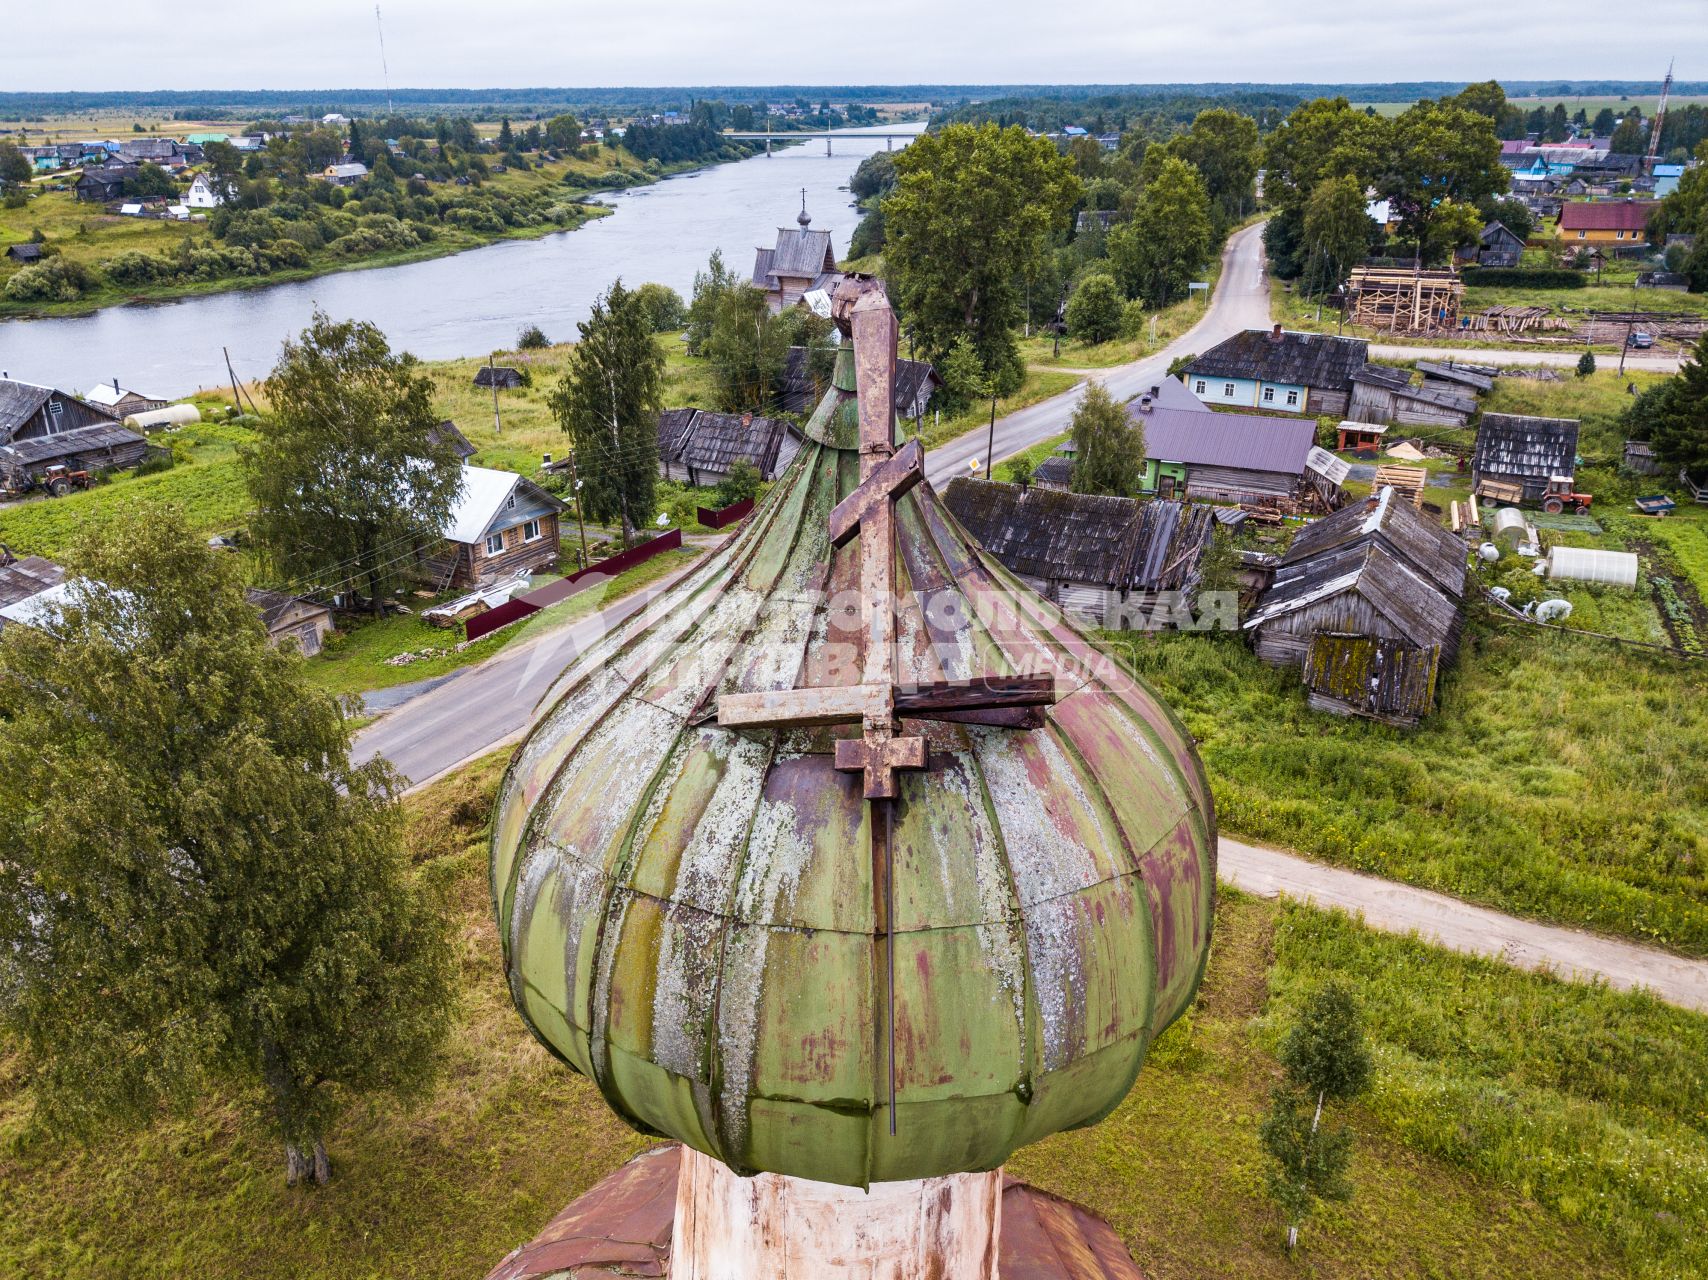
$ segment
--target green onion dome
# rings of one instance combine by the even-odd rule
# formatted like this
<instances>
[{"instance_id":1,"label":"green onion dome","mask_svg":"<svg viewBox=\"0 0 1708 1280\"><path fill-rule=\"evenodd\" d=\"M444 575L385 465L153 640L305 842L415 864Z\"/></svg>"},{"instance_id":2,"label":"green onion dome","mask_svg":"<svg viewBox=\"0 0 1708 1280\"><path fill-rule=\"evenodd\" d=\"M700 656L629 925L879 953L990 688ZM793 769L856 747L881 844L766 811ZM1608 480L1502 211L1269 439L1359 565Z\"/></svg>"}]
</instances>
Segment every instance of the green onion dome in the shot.
<instances>
[{"instance_id":1,"label":"green onion dome","mask_svg":"<svg viewBox=\"0 0 1708 1280\"><path fill-rule=\"evenodd\" d=\"M597 1083L610 1107L640 1131L676 1138L744 1173L767 1171L852 1186L995 1168L1020 1146L1103 1118L1130 1090L1150 1044L1191 1002L1208 952L1214 891L1214 819L1207 785L1190 736L1149 690L1116 669L1060 614L973 547L925 482L896 503L897 669L903 683L1053 671L1058 695L1033 728L901 717L903 731L926 739L927 768L898 774L896 799L884 802L895 886L893 1027L886 915L861 776L834 768L834 743L860 726L730 729L716 723L719 694L857 683L860 667L836 659L850 591L858 595L860 545L831 547L829 513L860 481L853 360L846 346L797 456L742 529L648 607L580 656L548 692L502 786L491 848L492 888L509 984L521 1016L550 1051ZM892 1031L896 1106L890 1117Z\"/></svg>"}]
</instances>

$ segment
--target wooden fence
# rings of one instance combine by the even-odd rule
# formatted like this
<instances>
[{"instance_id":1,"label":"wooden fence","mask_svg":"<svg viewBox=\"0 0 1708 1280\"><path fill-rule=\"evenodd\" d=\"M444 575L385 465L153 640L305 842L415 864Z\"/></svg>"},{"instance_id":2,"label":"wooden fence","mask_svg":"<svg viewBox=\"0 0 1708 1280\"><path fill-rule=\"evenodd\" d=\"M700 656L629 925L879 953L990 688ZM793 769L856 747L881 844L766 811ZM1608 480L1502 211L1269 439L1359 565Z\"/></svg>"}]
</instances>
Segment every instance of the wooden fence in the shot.
<instances>
[{"instance_id":1,"label":"wooden fence","mask_svg":"<svg viewBox=\"0 0 1708 1280\"><path fill-rule=\"evenodd\" d=\"M473 640L596 586L661 553L682 547L681 530L674 529L669 532L511 600L466 622L466 638Z\"/></svg>"}]
</instances>

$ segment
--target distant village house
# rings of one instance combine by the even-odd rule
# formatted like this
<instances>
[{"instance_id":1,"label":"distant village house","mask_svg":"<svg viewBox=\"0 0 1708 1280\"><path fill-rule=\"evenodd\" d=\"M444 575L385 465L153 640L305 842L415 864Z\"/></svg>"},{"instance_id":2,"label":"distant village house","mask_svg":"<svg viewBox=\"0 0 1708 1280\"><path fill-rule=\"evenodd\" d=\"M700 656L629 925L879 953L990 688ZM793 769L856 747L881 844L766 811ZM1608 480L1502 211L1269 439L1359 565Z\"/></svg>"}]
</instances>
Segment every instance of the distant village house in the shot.
<instances>
[{"instance_id":1,"label":"distant village house","mask_svg":"<svg viewBox=\"0 0 1708 1280\"><path fill-rule=\"evenodd\" d=\"M1366 341L1313 333L1287 332L1277 325L1271 331L1247 330L1226 340L1190 361L1182 377L1186 385L1205 404L1318 416L1346 416L1354 373L1366 364Z\"/></svg>"},{"instance_id":2,"label":"distant village house","mask_svg":"<svg viewBox=\"0 0 1708 1280\"><path fill-rule=\"evenodd\" d=\"M441 581L443 589L465 587L522 570L541 571L555 563L559 555L559 518L567 505L535 483L515 473L464 464L463 487L446 528L443 542L426 559L427 569Z\"/></svg>"},{"instance_id":3,"label":"distant village house","mask_svg":"<svg viewBox=\"0 0 1708 1280\"><path fill-rule=\"evenodd\" d=\"M715 486L723 481L739 461L753 465L762 480L769 481L781 474L799 451L803 436L790 422L748 414L734 414L684 408L662 412L658 426L659 473L662 477L699 487Z\"/></svg>"},{"instance_id":4,"label":"distant village house","mask_svg":"<svg viewBox=\"0 0 1708 1280\"><path fill-rule=\"evenodd\" d=\"M796 229L779 228L774 247L757 249L751 284L766 294L771 313L776 314L799 303L810 291L831 291L840 279L830 231L812 231L810 217L803 202Z\"/></svg>"}]
</instances>

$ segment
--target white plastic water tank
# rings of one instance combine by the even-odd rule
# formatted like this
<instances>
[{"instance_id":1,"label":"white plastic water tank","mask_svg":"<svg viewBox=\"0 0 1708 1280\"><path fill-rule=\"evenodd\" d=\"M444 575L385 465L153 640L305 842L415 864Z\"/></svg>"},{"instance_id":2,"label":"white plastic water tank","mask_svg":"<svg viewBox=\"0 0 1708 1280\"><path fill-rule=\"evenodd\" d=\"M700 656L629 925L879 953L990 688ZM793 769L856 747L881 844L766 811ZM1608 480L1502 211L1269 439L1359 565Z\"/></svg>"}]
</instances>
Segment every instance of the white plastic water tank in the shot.
<instances>
[{"instance_id":1,"label":"white plastic water tank","mask_svg":"<svg viewBox=\"0 0 1708 1280\"><path fill-rule=\"evenodd\" d=\"M1487 563L1494 563L1500 559L1500 549L1494 542L1483 542L1477 551L1481 560Z\"/></svg>"},{"instance_id":2,"label":"white plastic water tank","mask_svg":"<svg viewBox=\"0 0 1708 1280\"><path fill-rule=\"evenodd\" d=\"M1639 560L1637 554L1629 552L1556 546L1551 549L1547 561L1549 578L1600 583L1625 587L1636 587L1639 575Z\"/></svg>"}]
</instances>

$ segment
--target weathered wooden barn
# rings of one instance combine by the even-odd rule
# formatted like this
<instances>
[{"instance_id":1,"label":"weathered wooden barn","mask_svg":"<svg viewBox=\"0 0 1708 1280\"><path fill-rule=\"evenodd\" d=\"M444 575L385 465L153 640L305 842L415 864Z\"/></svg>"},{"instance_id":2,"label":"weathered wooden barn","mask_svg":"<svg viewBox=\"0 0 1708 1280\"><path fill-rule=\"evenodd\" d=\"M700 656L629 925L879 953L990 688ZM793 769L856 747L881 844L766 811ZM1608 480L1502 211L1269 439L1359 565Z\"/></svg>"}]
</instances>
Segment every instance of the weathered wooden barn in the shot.
<instances>
[{"instance_id":1,"label":"weathered wooden barn","mask_svg":"<svg viewBox=\"0 0 1708 1280\"><path fill-rule=\"evenodd\" d=\"M507 366L488 365L477 368L473 381L473 385L481 388L516 389L524 386L524 378L520 370Z\"/></svg>"},{"instance_id":2,"label":"weathered wooden barn","mask_svg":"<svg viewBox=\"0 0 1708 1280\"><path fill-rule=\"evenodd\" d=\"M303 656L312 657L320 652L326 636L333 628L333 612L328 606L283 592L253 587L245 591L246 600L257 610L272 646L294 645Z\"/></svg>"},{"instance_id":3,"label":"weathered wooden barn","mask_svg":"<svg viewBox=\"0 0 1708 1280\"><path fill-rule=\"evenodd\" d=\"M1465 427L1478 406L1475 395L1448 385L1414 385L1409 370L1366 364L1354 374L1347 420L1356 422L1455 427Z\"/></svg>"},{"instance_id":4,"label":"weathered wooden barn","mask_svg":"<svg viewBox=\"0 0 1708 1280\"><path fill-rule=\"evenodd\" d=\"M802 438L797 428L785 420L757 416L751 413L732 414L687 408L662 412L658 429L659 467L662 477L696 486L717 486L737 463L745 460L757 469L762 480L774 480L798 454Z\"/></svg>"},{"instance_id":5,"label":"weathered wooden barn","mask_svg":"<svg viewBox=\"0 0 1708 1280\"><path fill-rule=\"evenodd\" d=\"M424 559L425 567L443 589L469 586L522 570L541 571L555 563L559 555L559 517L567 505L535 483L513 472L463 465L463 486L441 542Z\"/></svg>"},{"instance_id":6,"label":"weathered wooden barn","mask_svg":"<svg viewBox=\"0 0 1708 1280\"><path fill-rule=\"evenodd\" d=\"M1518 492L1520 501L1540 501L1555 478L1570 482L1575 472L1580 421L1507 414L1484 414L1479 424L1471 474L1473 491L1481 496L1500 497L1507 486Z\"/></svg>"},{"instance_id":7,"label":"weathered wooden barn","mask_svg":"<svg viewBox=\"0 0 1708 1280\"><path fill-rule=\"evenodd\" d=\"M118 469L136 465L147 453L145 438L122 427L109 411L56 389L0 378L0 469L15 481L23 476L39 476L45 468L60 463L76 469Z\"/></svg>"},{"instance_id":8,"label":"weathered wooden barn","mask_svg":"<svg viewBox=\"0 0 1708 1280\"><path fill-rule=\"evenodd\" d=\"M1215 522L1212 508L1190 503L1090 495L957 477L944 490L944 503L969 535L999 562L1074 619L1088 626L1136 629L1152 625L1162 593L1193 593Z\"/></svg>"},{"instance_id":9,"label":"weathered wooden barn","mask_svg":"<svg viewBox=\"0 0 1708 1280\"><path fill-rule=\"evenodd\" d=\"M1304 665L1314 637L1323 633L1391 639L1419 649L1439 647L1443 667L1455 660L1462 630L1466 556L1464 543L1398 497L1391 488L1386 488L1302 529L1282 558L1271 585L1242 626L1253 635L1257 656L1273 665Z\"/></svg>"},{"instance_id":10,"label":"weathered wooden barn","mask_svg":"<svg viewBox=\"0 0 1708 1280\"><path fill-rule=\"evenodd\" d=\"M1312 710L1371 719L1404 727L1414 726L1433 706L1440 661L1439 646L1416 647L1400 639L1353 634L1320 632L1313 637L1303 666L1303 680Z\"/></svg>"},{"instance_id":11,"label":"weathered wooden barn","mask_svg":"<svg viewBox=\"0 0 1708 1280\"><path fill-rule=\"evenodd\" d=\"M1655 455L1651 444L1646 441L1625 441L1623 453L1623 463L1625 470L1637 475L1652 476L1661 474L1665 468Z\"/></svg>"},{"instance_id":12,"label":"weathered wooden barn","mask_svg":"<svg viewBox=\"0 0 1708 1280\"><path fill-rule=\"evenodd\" d=\"M1477 394L1486 394L1493 390L1494 381L1498 371L1491 366L1474 366L1451 361L1435 361L1419 360L1414 367L1423 375L1425 387L1433 385L1454 387Z\"/></svg>"},{"instance_id":13,"label":"weathered wooden barn","mask_svg":"<svg viewBox=\"0 0 1708 1280\"><path fill-rule=\"evenodd\" d=\"M1249 408L1314 416L1345 416L1354 372L1366 363L1366 341L1323 334L1285 331L1277 324L1271 331L1248 330L1227 339L1190 361L1182 375L1186 386L1202 401L1210 405Z\"/></svg>"}]
</instances>

